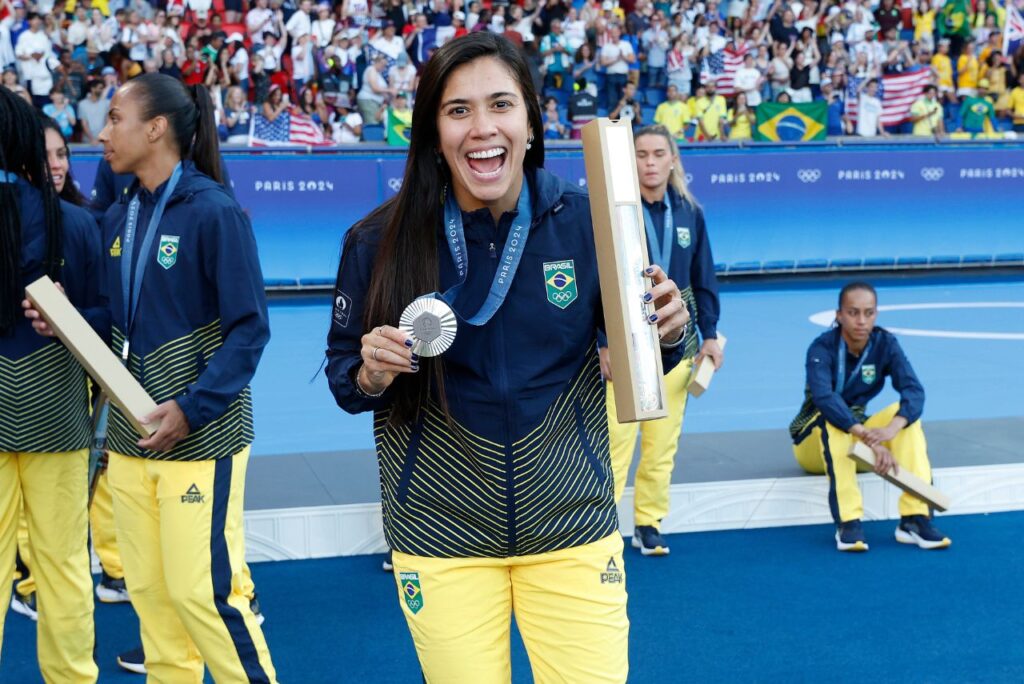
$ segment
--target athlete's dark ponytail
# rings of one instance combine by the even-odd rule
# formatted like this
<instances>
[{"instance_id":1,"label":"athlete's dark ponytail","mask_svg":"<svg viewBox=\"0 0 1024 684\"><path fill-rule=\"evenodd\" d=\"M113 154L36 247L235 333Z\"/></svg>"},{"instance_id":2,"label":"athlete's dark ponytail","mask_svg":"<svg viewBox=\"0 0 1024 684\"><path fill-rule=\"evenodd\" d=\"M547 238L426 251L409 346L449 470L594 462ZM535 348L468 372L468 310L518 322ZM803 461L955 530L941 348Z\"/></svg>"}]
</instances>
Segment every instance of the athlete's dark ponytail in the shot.
<instances>
[{"instance_id":1,"label":"athlete's dark ponytail","mask_svg":"<svg viewBox=\"0 0 1024 684\"><path fill-rule=\"evenodd\" d=\"M219 153L219 146L214 116L214 108L208 92L204 86L199 85L187 87L178 79L160 73L148 73L132 79L129 84L131 96L139 103L141 119L148 121L160 115L167 119L182 159L192 160L198 170L214 179L219 183L223 182Z\"/></svg>"},{"instance_id":2,"label":"athlete's dark ponytail","mask_svg":"<svg viewBox=\"0 0 1024 684\"><path fill-rule=\"evenodd\" d=\"M46 248L43 266L45 273L56 281L61 280L61 266L63 251L63 234L62 215L58 196L53 186L46 154L44 134L40 119L32 107L8 89L0 87L0 172L4 177L0 179L0 336L9 336L21 317L20 303L24 297L21 262L22 240L22 228L14 179L6 176L11 174L27 181L40 191L44 208L46 235Z\"/></svg>"}]
</instances>

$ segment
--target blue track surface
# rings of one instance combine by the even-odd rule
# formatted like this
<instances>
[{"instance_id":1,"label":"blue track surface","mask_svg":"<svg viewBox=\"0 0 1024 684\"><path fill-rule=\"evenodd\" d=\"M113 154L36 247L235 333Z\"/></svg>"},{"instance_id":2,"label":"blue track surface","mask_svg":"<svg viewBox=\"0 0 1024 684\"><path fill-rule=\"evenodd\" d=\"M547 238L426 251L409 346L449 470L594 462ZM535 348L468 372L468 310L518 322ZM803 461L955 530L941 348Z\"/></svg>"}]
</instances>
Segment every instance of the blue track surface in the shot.
<instances>
[{"instance_id":1,"label":"blue track surface","mask_svg":"<svg viewBox=\"0 0 1024 684\"><path fill-rule=\"evenodd\" d=\"M840 280L791 285L733 288L723 292L720 330L728 337L727 362L712 391L688 405L687 432L704 432L785 429L803 399L803 360L808 343L825 328L808 321L812 314L834 308ZM951 337L901 336L901 341L927 390L926 420L986 418L1024 415L1024 362L1024 308L952 308L882 312L879 325L935 331L1009 333L1017 339L966 339ZM318 368L324 351L330 304L326 299L280 301L271 307L272 338L254 382L257 438L252 450L255 455L373 448L369 415L350 416L337 409ZM965 278L892 281L879 288L880 305L994 303L1024 305L1024 279ZM888 392L875 401L879 406L896 396Z\"/></svg>"},{"instance_id":2,"label":"blue track surface","mask_svg":"<svg viewBox=\"0 0 1024 684\"><path fill-rule=\"evenodd\" d=\"M835 552L830 525L668 536L674 553L666 558L642 558L632 549L626 551L627 586L629 590L631 683L776 681L881 682L1024 682L1024 617L1019 571L1024 561L1024 546L1015 542L1024 523L1024 512L941 518L941 528L955 540L951 550L927 553L892 540L893 521L865 525L872 551L859 556ZM414 650L398 605L393 580L379 570L379 557L360 557L262 564L252 568L267 619L265 630L281 682L306 684L420 682ZM119 672L113 660L118 650L137 644L137 628L127 606L98 606L100 682L143 682L141 677ZM0 682L37 684L33 624L17 614L8 615ZM517 641L513 653L514 682L530 682L526 655Z\"/></svg>"}]
</instances>

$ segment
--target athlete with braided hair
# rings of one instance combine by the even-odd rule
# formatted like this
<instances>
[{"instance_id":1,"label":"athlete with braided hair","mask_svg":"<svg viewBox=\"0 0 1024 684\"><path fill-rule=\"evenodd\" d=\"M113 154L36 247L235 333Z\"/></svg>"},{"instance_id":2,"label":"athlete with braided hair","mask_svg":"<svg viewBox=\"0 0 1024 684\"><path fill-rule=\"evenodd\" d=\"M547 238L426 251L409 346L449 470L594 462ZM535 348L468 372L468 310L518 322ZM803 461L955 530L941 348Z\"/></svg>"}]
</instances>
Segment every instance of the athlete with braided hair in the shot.
<instances>
[{"instance_id":1,"label":"athlete with braided hair","mask_svg":"<svg viewBox=\"0 0 1024 684\"><path fill-rule=\"evenodd\" d=\"M12 92L0 87L0 569L14 566L18 517L22 502L34 554L33 568L39 602L38 661L45 680L75 683L97 681L98 671L92 656L94 640L92 585L87 542L88 454L92 426L86 374L68 350L55 340L37 336L20 310L26 285L44 275L61 284L68 297L96 329L108 327L105 309L98 306L100 246L97 226L87 211L59 199L48 165L42 123L36 111ZM0 614L1 636L5 608Z\"/></svg>"}]
</instances>

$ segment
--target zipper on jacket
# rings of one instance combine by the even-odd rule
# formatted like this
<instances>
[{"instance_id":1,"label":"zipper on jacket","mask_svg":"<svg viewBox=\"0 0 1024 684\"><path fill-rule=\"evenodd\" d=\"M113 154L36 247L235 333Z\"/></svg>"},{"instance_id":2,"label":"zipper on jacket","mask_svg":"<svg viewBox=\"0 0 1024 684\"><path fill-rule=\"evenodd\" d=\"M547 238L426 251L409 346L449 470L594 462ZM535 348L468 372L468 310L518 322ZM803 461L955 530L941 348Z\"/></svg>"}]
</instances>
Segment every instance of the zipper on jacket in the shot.
<instances>
[{"instance_id":1,"label":"zipper on jacket","mask_svg":"<svg viewBox=\"0 0 1024 684\"><path fill-rule=\"evenodd\" d=\"M495 244L496 243L492 242L489 245L489 250L490 258L492 259L496 259L497 257Z\"/></svg>"}]
</instances>

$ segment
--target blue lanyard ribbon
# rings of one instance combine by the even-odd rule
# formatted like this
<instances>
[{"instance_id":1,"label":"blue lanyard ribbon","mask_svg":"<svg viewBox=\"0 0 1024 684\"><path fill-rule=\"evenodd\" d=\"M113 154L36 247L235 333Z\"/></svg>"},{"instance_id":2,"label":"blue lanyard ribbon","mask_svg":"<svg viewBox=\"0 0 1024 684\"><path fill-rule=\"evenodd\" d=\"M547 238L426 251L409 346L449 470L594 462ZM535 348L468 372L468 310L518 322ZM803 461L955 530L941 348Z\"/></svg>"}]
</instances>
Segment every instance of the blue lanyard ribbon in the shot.
<instances>
[{"instance_id":1,"label":"blue lanyard ribbon","mask_svg":"<svg viewBox=\"0 0 1024 684\"><path fill-rule=\"evenodd\" d=\"M845 341L842 337L842 333L840 331L840 338L839 355L837 367L836 392L841 395L845 389L848 381L845 374L847 347ZM861 353L857 363L851 372L850 378L854 377L858 372L867 358L872 348L873 341L869 339L868 343Z\"/></svg>"},{"instance_id":2,"label":"blue lanyard ribbon","mask_svg":"<svg viewBox=\"0 0 1024 684\"><path fill-rule=\"evenodd\" d=\"M666 207L663 222L663 236L659 244L655 230L653 217L646 203L643 203L645 226L649 248L655 260L665 273L669 272L672 257L673 245L672 234L674 227L674 221L670 193L666 190L664 201Z\"/></svg>"},{"instance_id":3,"label":"blue lanyard ribbon","mask_svg":"<svg viewBox=\"0 0 1024 684\"><path fill-rule=\"evenodd\" d=\"M518 268L531 226L532 216L528 181L524 178L517 206L517 215L512 221L499 264L486 299L477 313L466 319L455 310L455 301L466 281L468 273L468 251L462 218L462 212L452 192L447 192L444 211L445 231L450 253L458 275L458 282L442 294L436 293L430 295L447 303L461 320L470 325L481 326L487 323L499 309L507 295Z\"/></svg>"},{"instance_id":4,"label":"blue lanyard ribbon","mask_svg":"<svg viewBox=\"0 0 1024 684\"><path fill-rule=\"evenodd\" d=\"M121 278L125 332L125 337L121 358L127 363L129 340L138 306L143 279L150 257L150 252L156 232L167 204L184 171L180 161L176 166L155 206L138 253L134 273L134 280L132 280L132 263L133 247L137 232L137 226L141 203L139 190L129 204L122 247Z\"/></svg>"}]
</instances>

